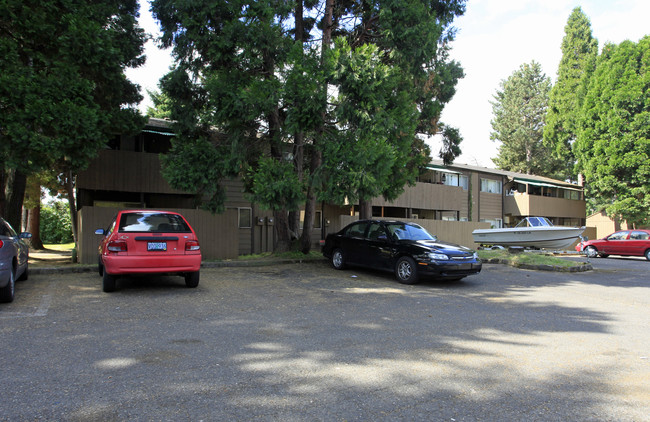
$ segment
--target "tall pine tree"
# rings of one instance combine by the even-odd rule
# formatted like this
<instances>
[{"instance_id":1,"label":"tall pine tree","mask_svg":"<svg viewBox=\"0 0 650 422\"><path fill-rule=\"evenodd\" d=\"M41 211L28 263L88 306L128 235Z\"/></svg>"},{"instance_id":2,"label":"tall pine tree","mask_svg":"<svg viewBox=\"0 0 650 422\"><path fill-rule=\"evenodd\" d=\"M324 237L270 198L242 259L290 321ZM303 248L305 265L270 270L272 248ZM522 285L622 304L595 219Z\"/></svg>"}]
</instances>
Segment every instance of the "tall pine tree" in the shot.
<instances>
[{"instance_id":1,"label":"tall pine tree","mask_svg":"<svg viewBox=\"0 0 650 422\"><path fill-rule=\"evenodd\" d=\"M650 36L646 36L637 43L626 41L618 45L606 44L599 58L584 101L579 135L574 148L578 162L578 170L584 173L591 206L598 210L604 208L610 216L638 225L650 225L650 118Z\"/></svg>"},{"instance_id":2,"label":"tall pine tree","mask_svg":"<svg viewBox=\"0 0 650 422\"><path fill-rule=\"evenodd\" d=\"M556 176L558 164L553 158L550 148L543 144L544 118L546 114L548 103L548 96L551 86L551 81L543 72L540 64L534 61L529 64L522 64L509 78L501 82L501 88L494 97L492 104L494 117L491 123L493 131L490 136L491 140L500 142L498 155L493 161L501 169L529 174L534 174L552 177Z\"/></svg>"},{"instance_id":3,"label":"tall pine tree","mask_svg":"<svg viewBox=\"0 0 650 422\"><path fill-rule=\"evenodd\" d=\"M579 117L589 79L593 72L598 52L598 41L592 36L591 23L580 7L576 7L571 14L565 28L565 35L562 42L562 56L557 73L557 80L549 95L549 105L544 132L544 142L553 148L554 154L563 165L560 171L560 176L564 179L575 179L574 167L575 163L575 158L572 147L577 137Z\"/></svg>"}]
</instances>

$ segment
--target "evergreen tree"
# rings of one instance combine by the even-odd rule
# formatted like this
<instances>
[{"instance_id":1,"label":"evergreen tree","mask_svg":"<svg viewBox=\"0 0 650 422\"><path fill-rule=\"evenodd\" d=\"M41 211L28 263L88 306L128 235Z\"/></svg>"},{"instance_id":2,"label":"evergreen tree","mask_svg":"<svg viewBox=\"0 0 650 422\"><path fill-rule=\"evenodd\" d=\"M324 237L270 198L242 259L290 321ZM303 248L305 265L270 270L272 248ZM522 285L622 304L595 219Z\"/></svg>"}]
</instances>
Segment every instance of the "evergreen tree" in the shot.
<instances>
[{"instance_id":1,"label":"evergreen tree","mask_svg":"<svg viewBox=\"0 0 650 422\"><path fill-rule=\"evenodd\" d=\"M618 45L606 44L599 58L584 101L579 135L574 148L578 162L577 169L584 173L587 184L587 191L593 206L604 207L609 215L632 224L645 225L650 223L650 122L650 36L646 36L637 43L626 41Z\"/></svg>"},{"instance_id":2,"label":"evergreen tree","mask_svg":"<svg viewBox=\"0 0 650 422\"><path fill-rule=\"evenodd\" d=\"M366 201L375 196L396 197L407 183L413 183L419 166L428 161L429 150L416 134L432 135L440 131L439 114L451 98L463 70L448 57L446 44L453 38L452 19L464 11L464 0L427 2L422 0L396 1L299 1L295 2L240 0L231 2L200 0L190 3L171 0L154 0L152 10L161 23L163 45L175 47L176 68L162 80L162 89L172 100L172 118L177 122L172 150L163 160L164 174L172 186L194 192L203 206L216 212L223 205L224 193L219 184L224 177L242 175L254 201L274 211L278 251L287 248L290 234L288 212L297 210L305 200L306 216L301 250L310 248L311 218L317 200L342 201L341 189L347 189L348 197ZM459 136L448 136L447 159L458 153ZM214 128L224 135L215 137Z\"/></svg>"},{"instance_id":3,"label":"evergreen tree","mask_svg":"<svg viewBox=\"0 0 650 422\"><path fill-rule=\"evenodd\" d=\"M546 144L553 147L555 155L564 165L561 174L562 178L569 179L575 179L574 169L575 157L572 150L572 146L577 137L578 125L581 109L589 79L594 69L598 51L598 42L592 35L590 21L582 11L580 7L576 7L568 19L562 44L562 58L558 67L557 80L549 95L549 105L544 132L544 140Z\"/></svg>"},{"instance_id":4,"label":"evergreen tree","mask_svg":"<svg viewBox=\"0 0 650 422\"><path fill-rule=\"evenodd\" d=\"M26 185L27 176L44 169L58 168L67 171L85 168L112 134L138 130L143 123L141 116L133 106L141 100L138 88L126 79L124 68L140 66L145 61L142 55L145 38L144 31L137 26L138 4L136 0L100 0L91 2L79 0L0 0L0 115L0 214L5 214L12 225L19 227L20 216ZM5 198L5 185L11 194Z\"/></svg>"},{"instance_id":5,"label":"evergreen tree","mask_svg":"<svg viewBox=\"0 0 650 422\"><path fill-rule=\"evenodd\" d=\"M497 158L493 159L494 163L501 169L529 174L534 174L552 177L556 175L558 164L553 158L552 150L543 144L544 118L546 114L548 103L548 95L551 85L550 79L544 74L539 63L534 61L529 64L524 64L507 79L501 82L501 88L494 97L492 104L494 117L491 123L493 131L490 138L501 143Z\"/></svg>"}]
</instances>

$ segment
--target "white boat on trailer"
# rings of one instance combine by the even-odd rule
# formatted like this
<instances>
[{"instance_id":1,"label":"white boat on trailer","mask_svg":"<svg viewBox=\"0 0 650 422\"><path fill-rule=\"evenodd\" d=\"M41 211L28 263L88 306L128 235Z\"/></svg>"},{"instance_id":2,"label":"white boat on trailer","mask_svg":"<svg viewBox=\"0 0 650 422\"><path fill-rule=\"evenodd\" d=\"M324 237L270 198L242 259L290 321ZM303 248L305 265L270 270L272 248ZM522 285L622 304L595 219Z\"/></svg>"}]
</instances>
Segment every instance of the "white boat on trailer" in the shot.
<instances>
[{"instance_id":1,"label":"white boat on trailer","mask_svg":"<svg viewBox=\"0 0 650 422\"><path fill-rule=\"evenodd\" d=\"M513 228L477 229L472 232L473 238L475 242L481 245L490 245L507 247L514 246L560 250L568 248L578 240L586 227L554 226L546 217L526 217Z\"/></svg>"}]
</instances>

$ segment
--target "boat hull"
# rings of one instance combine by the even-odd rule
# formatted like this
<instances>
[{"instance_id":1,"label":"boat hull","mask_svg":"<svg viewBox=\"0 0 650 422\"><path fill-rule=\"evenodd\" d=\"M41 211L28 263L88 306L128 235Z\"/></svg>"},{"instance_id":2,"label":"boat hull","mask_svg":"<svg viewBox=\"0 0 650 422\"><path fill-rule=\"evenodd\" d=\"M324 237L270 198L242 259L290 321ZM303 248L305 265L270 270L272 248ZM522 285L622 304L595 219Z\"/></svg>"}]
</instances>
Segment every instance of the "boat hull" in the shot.
<instances>
[{"instance_id":1,"label":"boat hull","mask_svg":"<svg viewBox=\"0 0 650 422\"><path fill-rule=\"evenodd\" d=\"M474 230L472 234L475 242L482 245L498 245L506 247L511 246L533 247L543 249L569 249L578 239L586 227L568 227L554 226L552 227L533 227L490 229L484 229Z\"/></svg>"}]
</instances>

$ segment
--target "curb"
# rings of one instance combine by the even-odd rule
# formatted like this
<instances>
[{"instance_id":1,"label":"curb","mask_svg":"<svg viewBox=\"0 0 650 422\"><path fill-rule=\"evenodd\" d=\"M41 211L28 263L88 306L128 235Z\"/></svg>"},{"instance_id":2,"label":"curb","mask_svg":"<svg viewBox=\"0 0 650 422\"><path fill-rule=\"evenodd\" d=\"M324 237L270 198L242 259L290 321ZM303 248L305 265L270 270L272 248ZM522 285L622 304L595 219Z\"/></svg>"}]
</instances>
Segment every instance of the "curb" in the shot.
<instances>
[{"instance_id":1,"label":"curb","mask_svg":"<svg viewBox=\"0 0 650 422\"><path fill-rule=\"evenodd\" d=\"M201 268L225 268L258 267L287 264L301 264L322 263L327 261L324 259L315 259L277 259L230 261L210 261L201 263ZM579 266L565 267L546 265L535 265L523 264L511 265L509 261L503 259L494 258L481 261L486 264L493 264L510 265L518 269L544 271L565 272L584 272L593 270L592 264L584 264ZM48 267L36 267L30 266L29 271L29 275L48 274L66 274L92 272L97 272L97 265L76 265L74 266Z\"/></svg>"},{"instance_id":2,"label":"curb","mask_svg":"<svg viewBox=\"0 0 650 422\"><path fill-rule=\"evenodd\" d=\"M496 264L509 265L519 269L530 270L544 271L565 272L584 272L593 270L592 265L587 263L579 266L566 267L547 265L516 264L512 265L508 260L493 258L491 259L483 260L483 263L490 264Z\"/></svg>"},{"instance_id":3,"label":"curb","mask_svg":"<svg viewBox=\"0 0 650 422\"><path fill-rule=\"evenodd\" d=\"M252 267L259 267L275 265L288 264L319 263L326 262L325 259L315 259L281 259L259 260L229 261L214 261L202 262L201 268ZM97 265L91 264L89 265L77 265L50 267L35 267L31 265L28 270L30 275L65 274L93 272L97 272Z\"/></svg>"}]
</instances>

